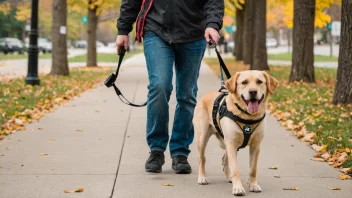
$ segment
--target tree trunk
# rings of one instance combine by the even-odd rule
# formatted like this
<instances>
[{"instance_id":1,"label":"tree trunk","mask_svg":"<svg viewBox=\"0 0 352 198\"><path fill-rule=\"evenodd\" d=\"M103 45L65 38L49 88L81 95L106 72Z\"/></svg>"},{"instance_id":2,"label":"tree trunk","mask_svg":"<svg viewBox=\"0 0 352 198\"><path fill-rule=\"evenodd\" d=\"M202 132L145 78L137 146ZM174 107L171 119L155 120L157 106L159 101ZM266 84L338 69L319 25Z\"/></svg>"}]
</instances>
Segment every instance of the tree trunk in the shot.
<instances>
[{"instance_id":1,"label":"tree trunk","mask_svg":"<svg viewBox=\"0 0 352 198\"><path fill-rule=\"evenodd\" d=\"M298 81L311 82L315 82L314 71L314 41L313 37L314 33L315 6L315 5L315 0L294 0L294 15L293 38L293 46L292 65L289 82Z\"/></svg>"},{"instance_id":2,"label":"tree trunk","mask_svg":"<svg viewBox=\"0 0 352 198\"><path fill-rule=\"evenodd\" d=\"M67 17L67 4L66 0L53 0L52 8L52 66L50 74L53 75L65 75L65 76L69 75L69 72L67 56L67 41L66 37L67 29L66 31Z\"/></svg>"},{"instance_id":3,"label":"tree trunk","mask_svg":"<svg viewBox=\"0 0 352 198\"><path fill-rule=\"evenodd\" d=\"M256 0L254 7L255 12L254 14L253 39L253 54L252 63L250 67L251 70L269 70L269 68L267 58L266 37L266 0Z\"/></svg>"},{"instance_id":4,"label":"tree trunk","mask_svg":"<svg viewBox=\"0 0 352 198\"><path fill-rule=\"evenodd\" d=\"M244 11L242 10L236 10L236 26L235 41L235 45L234 56L236 56L236 60L238 61L242 61L243 59L243 34L244 16Z\"/></svg>"},{"instance_id":5,"label":"tree trunk","mask_svg":"<svg viewBox=\"0 0 352 198\"><path fill-rule=\"evenodd\" d=\"M335 104L352 104L352 27L352 0L343 0L342 3L341 26L341 32L340 47L338 63L337 79L335 87L335 90L333 102Z\"/></svg>"},{"instance_id":6,"label":"tree trunk","mask_svg":"<svg viewBox=\"0 0 352 198\"><path fill-rule=\"evenodd\" d=\"M252 64L253 50L253 26L254 4L254 0L247 0L244 7L244 17L243 36L243 59L245 64Z\"/></svg>"},{"instance_id":7,"label":"tree trunk","mask_svg":"<svg viewBox=\"0 0 352 198\"><path fill-rule=\"evenodd\" d=\"M97 66L97 60L96 41L96 33L98 21L98 17L96 13L96 6L95 9L89 9L88 7L88 32L87 30L88 36L88 44L87 49L88 47L87 58L87 66Z\"/></svg>"}]
</instances>

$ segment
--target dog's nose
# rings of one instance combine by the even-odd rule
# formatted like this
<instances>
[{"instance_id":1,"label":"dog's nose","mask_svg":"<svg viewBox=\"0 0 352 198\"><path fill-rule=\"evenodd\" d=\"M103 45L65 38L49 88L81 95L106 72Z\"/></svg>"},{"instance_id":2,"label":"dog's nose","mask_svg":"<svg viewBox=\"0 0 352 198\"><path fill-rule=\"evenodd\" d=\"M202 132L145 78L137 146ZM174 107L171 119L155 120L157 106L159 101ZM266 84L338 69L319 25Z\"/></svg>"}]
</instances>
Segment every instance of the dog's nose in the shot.
<instances>
[{"instance_id":1,"label":"dog's nose","mask_svg":"<svg viewBox=\"0 0 352 198\"><path fill-rule=\"evenodd\" d=\"M250 98L256 98L257 96L257 90L250 90L249 92Z\"/></svg>"}]
</instances>

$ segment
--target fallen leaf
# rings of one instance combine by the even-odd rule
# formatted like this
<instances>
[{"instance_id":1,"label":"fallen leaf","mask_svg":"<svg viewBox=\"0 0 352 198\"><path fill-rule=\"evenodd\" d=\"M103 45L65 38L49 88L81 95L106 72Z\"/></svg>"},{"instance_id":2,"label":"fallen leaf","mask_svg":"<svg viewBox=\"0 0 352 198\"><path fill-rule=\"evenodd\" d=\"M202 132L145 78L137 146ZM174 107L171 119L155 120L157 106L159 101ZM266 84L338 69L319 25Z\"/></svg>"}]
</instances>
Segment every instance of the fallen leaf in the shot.
<instances>
[{"instance_id":1,"label":"fallen leaf","mask_svg":"<svg viewBox=\"0 0 352 198\"><path fill-rule=\"evenodd\" d=\"M39 127L38 130L42 130L44 129Z\"/></svg>"},{"instance_id":2,"label":"fallen leaf","mask_svg":"<svg viewBox=\"0 0 352 198\"><path fill-rule=\"evenodd\" d=\"M320 156L325 160L329 160L331 157L330 153L326 152Z\"/></svg>"},{"instance_id":3,"label":"fallen leaf","mask_svg":"<svg viewBox=\"0 0 352 198\"><path fill-rule=\"evenodd\" d=\"M340 157L338 158L338 162L341 163L345 162L348 158L348 156L346 152L342 152L344 153L341 153Z\"/></svg>"},{"instance_id":4,"label":"fallen leaf","mask_svg":"<svg viewBox=\"0 0 352 198\"><path fill-rule=\"evenodd\" d=\"M84 131L82 130L84 129L78 129L75 131L80 132Z\"/></svg>"},{"instance_id":5,"label":"fallen leaf","mask_svg":"<svg viewBox=\"0 0 352 198\"><path fill-rule=\"evenodd\" d=\"M324 162L325 160L321 158L314 158L310 160L313 160L311 161Z\"/></svg>"},{"instance_id":6,"label":"fallen leaf","mask_svg":"<svg viewBox=\"0 0 352 198\"><path fill-rule=\"evenodd\" d=\"M348 118L349 117L347 113L344 113L339 115L341 116L339 117L344 118Z\"/></svg>"},{"instance_id":7,"label":"fallen leaf","mask_svg":"<svg viewBox=\"0 0 352 198\"><path fill-rule=\"evenodd\" d=\"M283 190L292 190L296 191L300 188L296 187L292 187L294 188L283 188Z\"/></svg>"},{"instance_id":8,"label":"fallen leaf","mask_svg":"<svg viewBox=\"0 0 352 198\"><path fill-rule=\"evenodd\" d=\"M48 153L39 153L40 156L44 156L48 155Z\"/></svg>"},{"instance_id":9,"label":"fallen leaf","mask_svg":"<svg viewBox=\"0 0 352 198\"><path fill-rule=\"evenodd\" d=\"M317 154L314 155L314 158L321 158L321 155L317 153Z\"/></svg>"},{"instance_id":10,"label":"fallen leaf","mask_svg":"<svg viewBox=\"0 0 352 198\"><path fill-rule=\"evenodd\" d=\"M351 178L351 176L347 175L340 175L339 179L342 180L352 179Z\"/></svg>"},{"instance_id":11,"label":"fallen leaf","mask_svg":"<svg viewBox=\"0 0 352 198\"><path fill-rule=\"evenodd\" d=\"M162 182L162 186L175 186L173 184L163 183Z\"/></svg>"},{"instance_id":12,"label":"fallen leaf","mask_svg":"<svg viewBox=\"0 0 352 198\"><path fill-rule=\"evenodd\" d=\"M341 188L339 187L333 187L335 188L329 187L330 190L341 190Z\"/></svg>"},{"instance_id":13,"label":"fallen leaf","mask_svg":"<svg viewBox=\"0 0 352 198\"><path fill-rule=\"evenodd\" d=\"M1 154L0 156L4 156L4 154Z\"/></svg>"},{"instance_id":14,"label":"fallen leaf","mask_svg":"<svg viewBox=\"0 0 352 198\"><path fill-rule=\"evenodd\" d=\"M3 140L5 138L2 136L0 136L0 140Z\"/></svg>"},{"instance_id":15,"label":"fallen leaf","mask_svg":"<svg viewBox=\"0 0 352 198\"><path fill-rule=\"evenodd\" d=\"M55 141L55 138L50 138L50 141Z\"/></svg>"},{"instance_id":16,"label":"fallen leaf","mask_svg":"<svg viewBox=\"0 0 352 198\"><path fill-rule=\"evenodd\" d=\"M278 175L274 175L275 178L280 178L282 177Z\"/></svg>"},{"instance_id":17,"label":"fallen leaf","mask_svg":"<svg viewBox=\"0 0 352 198\"><path fill-rule=\"evenodd\" d=\"M341 171L342 173L346 174L352 169L350 168L342 168Z\"/></svg>"},{"instance_id":18,"label":"fallen leaf","mask_svg":"<svg viewBox=\"0 0 352 198\"><path fill-rule=\"evenodd\" d=\"M64 190L64 193L74 193L72 192L74 191L68 189Z\"/></svg>"},{"instance_id":19,"label":"fallen leaf","mask_svg":"<svg viewBox=\"0 0 352 198\"><path fill-rule=\"evenodd\" d=\"M100 110L95 110L95 112L100 112Z\"/></svg>"},{"instance_id":20,"label":"fallen leaf","mask_svg":"<svg viewBox=\"0 0 352 198\"><path fill-rule=\"evenodd\" d=\"M76 189L75 192L83 192L84 190L84 188L82 187L80 187Z\"/></svg>"},{"instance_id":21,"label":"fallen leaf","mask_svg":"<svg viewBox=\"0 0 352 198\"><path fill-rule=\"evenodd\" d=\"M275 166L271 166L273 167L269 167L269 169L276 170L279 168Z\"/></svg>"}]
</instances>

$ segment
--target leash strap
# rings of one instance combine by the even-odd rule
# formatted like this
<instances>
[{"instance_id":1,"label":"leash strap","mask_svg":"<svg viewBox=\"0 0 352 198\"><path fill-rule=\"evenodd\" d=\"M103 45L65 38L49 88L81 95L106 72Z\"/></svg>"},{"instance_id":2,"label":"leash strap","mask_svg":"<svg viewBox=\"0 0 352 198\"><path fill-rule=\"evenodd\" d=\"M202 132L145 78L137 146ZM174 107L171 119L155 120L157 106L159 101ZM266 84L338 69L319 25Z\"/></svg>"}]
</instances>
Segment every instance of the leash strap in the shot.
<instances>
[{"instance_id":1,"label":"leash strap","mask_svg":"<svg viewBox=\"0 0 352 198\"><path fill-rule=\"evenodd\" d=\"M227 79L231 78L231 75L224 62L218 50L217 49L215 42L211 39L210 38L209 44L208 42L210 48L214 48L217 55L218 61L219 59L220 69L221 86L221 89L220 87L219 92L223 92L223 93L227 92L227 90L225 86L224 73L223 75L224 71Z\"/></svg>"},{"instance_id":2,"label":"leash strap","mask_svg":"<svg viewBox=\"0 0 352 198\"><path fill-rule=\"evenodd\" d=\"M104 83L109 89L112 85L117 95L122 102L128 105L135 107L143 107L147 105L147 101L143 104L138 105L138 104L131 103L122 93L115 83L117 78L118 77L120 68L126 51L125 51L124 47L120 47L119 58L118 65L115 73L113 73L106 79Z\"/></svg>"}]
</instances>

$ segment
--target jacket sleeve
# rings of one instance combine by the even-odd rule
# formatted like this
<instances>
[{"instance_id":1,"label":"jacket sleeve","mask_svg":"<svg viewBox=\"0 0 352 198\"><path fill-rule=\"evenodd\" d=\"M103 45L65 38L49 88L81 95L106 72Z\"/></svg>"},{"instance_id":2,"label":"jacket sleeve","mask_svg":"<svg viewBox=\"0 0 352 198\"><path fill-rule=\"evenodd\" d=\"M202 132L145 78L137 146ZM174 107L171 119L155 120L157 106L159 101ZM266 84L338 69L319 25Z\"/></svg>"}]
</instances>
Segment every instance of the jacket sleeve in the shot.
<instances>
[{"instance_id":1,"label":"jacket sleeve","mask_svg":"<svg viewBox=\"0 0 352 198\"><path fill-rule=\"evenodd\" d=\"M210 27L219 30L222 28L222 25L224 13L224 0L206 0L204 8L204 10L206 18L206 27Z\"/></svg>"},{"instance_id":2,"label":"jacket sleeve","mask_svg":"<svg viewBox=\"0 0 352 198\"><path fill-rule=\"evenodd\" d=\"M138 15L139 14L142 2L142 0L122 0L120 10L120 15L118 21L117 19L117 23L118 35L127 35L131 32L133 28L133 24L134 24Z\"/></svg>"}]
</instances>

